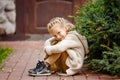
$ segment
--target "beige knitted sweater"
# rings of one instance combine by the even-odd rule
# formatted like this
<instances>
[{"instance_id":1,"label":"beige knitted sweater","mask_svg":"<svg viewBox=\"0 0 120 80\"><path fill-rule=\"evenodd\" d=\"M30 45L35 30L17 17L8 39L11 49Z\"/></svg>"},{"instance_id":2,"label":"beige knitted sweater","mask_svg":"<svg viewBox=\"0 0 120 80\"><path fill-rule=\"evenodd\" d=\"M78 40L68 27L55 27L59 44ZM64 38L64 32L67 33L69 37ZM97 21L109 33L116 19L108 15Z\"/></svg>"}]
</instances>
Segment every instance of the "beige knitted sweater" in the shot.
<instances>
[{"instance_id":1,"label":"beige knitted sweater","mask_svg":"<svg viewBox=\"0 0 120 80\"><path fill-rule=\"evenodd\" d=\"M88 53L88 48L87 41L84 41L86 42L82 44L82 43L79 37L80 35L75 31L72 31L68 32L68 33L64 40L61 41L54 45L51 45L51 42L56 39L53 37L47 40L46 40L44 49L45 49L47 54L49 55L54 54L61 53L65 51L67 52L69 56L67 57L66 64L66 65L70 68L66 70L66 73L69 75L73 75L79 72L81 68L83 65L85 53ZM85 40L85 37L82 36L81 39ZM86 48L87 51L86 52L84 48ZM82 45L86 44L85 45L85 46Z\"/></svg>"}]
</instances>

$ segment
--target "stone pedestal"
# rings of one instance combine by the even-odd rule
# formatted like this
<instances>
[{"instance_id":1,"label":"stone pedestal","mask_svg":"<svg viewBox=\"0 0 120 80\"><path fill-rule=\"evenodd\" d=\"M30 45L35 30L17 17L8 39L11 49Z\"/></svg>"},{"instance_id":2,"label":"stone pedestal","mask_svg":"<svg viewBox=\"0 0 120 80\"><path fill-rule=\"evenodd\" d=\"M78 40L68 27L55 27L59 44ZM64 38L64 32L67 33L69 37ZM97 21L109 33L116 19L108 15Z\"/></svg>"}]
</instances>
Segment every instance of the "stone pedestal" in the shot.
<instances>
[{"instance_id":1,"label":"stone pedestal","mask_svg":"<svg viewBox=\"0 0 120 80\"><path fill-rule=\"evenodd\" d=\"M5 34L11 34L15 33L16 29L16 15L15 4L15 0L0 0L0 35Z\"/></svg>"}]
</instances>

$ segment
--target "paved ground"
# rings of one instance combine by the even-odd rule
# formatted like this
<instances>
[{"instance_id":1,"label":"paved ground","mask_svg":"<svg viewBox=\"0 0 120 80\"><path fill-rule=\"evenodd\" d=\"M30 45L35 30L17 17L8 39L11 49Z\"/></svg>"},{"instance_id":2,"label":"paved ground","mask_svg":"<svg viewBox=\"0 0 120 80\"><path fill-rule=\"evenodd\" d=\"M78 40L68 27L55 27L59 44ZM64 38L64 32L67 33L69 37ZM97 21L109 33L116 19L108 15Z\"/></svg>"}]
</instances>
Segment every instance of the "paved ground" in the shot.
<instances>
[{"instance_id":1,"label":"paved ground","mask_svg":"<svg viewBox=\"0 0 120 80\"><path fill-rule=\"evenodd\" d=\"M95 74L88 71L87 70L86 68L82 68L82 72L74 76L69 76L67 77L63 76L59 76L56 74L50 75L52 76L47 76L33 77L29 76L27 71L29 70L27 69L33 68L36 64L38 60L43 60L44 56L43 48L44 42L44 40L40 39L41 40L33 41L28 40L20 41L2 41L0 42L0 46L8 47L12 47L14 50L13 52L6 61L4 65L4 66L0 72L0 80L120 80L120 78L108 75L100 74Z\"/></svg>"}]
</instances>

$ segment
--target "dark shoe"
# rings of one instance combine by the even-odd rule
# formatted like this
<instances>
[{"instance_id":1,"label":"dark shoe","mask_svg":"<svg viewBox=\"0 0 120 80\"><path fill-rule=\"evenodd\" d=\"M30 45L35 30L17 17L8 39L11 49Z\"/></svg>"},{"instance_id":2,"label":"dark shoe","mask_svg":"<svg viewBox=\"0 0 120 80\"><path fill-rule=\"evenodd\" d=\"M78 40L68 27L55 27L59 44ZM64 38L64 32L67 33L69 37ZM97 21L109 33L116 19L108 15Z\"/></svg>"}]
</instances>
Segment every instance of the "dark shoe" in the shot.
<instances>
[{"instance_id":1,"label":"dark shoe","mask_svg":"<svg viewBox=\"0 0 120 80\"><path fill-rule=\"evenodd\" d=\"M42 61L38 61L38 62L35 68L31 69L28 70L28 73L32 74L36 74L36 73L41 71L45 66L44 62Z\"/></svg>"},{"instance_id":2,"label":"dark shoe","mask_svg":"<svg viewBox=\"0 0 120 80\"><path fill-rule=\"evenodd\" d=\"M50 67L47 67L47 66L39 72L37 73L40 75L51 75Z\"/></svg>"},{"instance_id":3,"label":"dark shoe","mask_svg":"<svg viewBox=\"0 0 120 80\"><path fill-rule=\"evenodd\" d=\"M35 76L40 76L47 75L51 75L53 73L50 71L50 67L45 66L41 71L34 74L32 73L28 75Z\"/></svg>"}]
</instances>

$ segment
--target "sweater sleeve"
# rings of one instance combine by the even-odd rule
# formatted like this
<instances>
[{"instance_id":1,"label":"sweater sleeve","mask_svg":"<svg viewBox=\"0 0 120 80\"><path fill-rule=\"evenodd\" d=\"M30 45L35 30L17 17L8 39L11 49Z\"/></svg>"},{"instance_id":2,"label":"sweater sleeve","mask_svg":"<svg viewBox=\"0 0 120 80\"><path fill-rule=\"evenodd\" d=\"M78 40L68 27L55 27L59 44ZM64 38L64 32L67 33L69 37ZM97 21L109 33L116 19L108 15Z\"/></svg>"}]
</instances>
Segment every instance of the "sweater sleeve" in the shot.
<instances>
[{"instance_id":1,"label":"sweater sleeve","mask_svg":"<svg viewBox=\"0 0 120 80\"><path fill-rule=\"evenodd\" d=\"M53 37L48 39L47 39L44 44L44 46L51 46L52 45L51 42L56 39Z\"/></svg>"},{"instance_id":2,"label":"sweater sleeve","mask_svg":"<svg viewBox=\"0 0 120 80\"><path fill-rule=\"evenodd\" d=\"M70 35L68 36L63 40L57 43L56 45L46 46L45 49L48 55L50 55L54 53L61 53L67 50L68 49L78 47L80 46L78 42L76 41L76 37L74 35Z\"/></svg>"}]
</instances>

